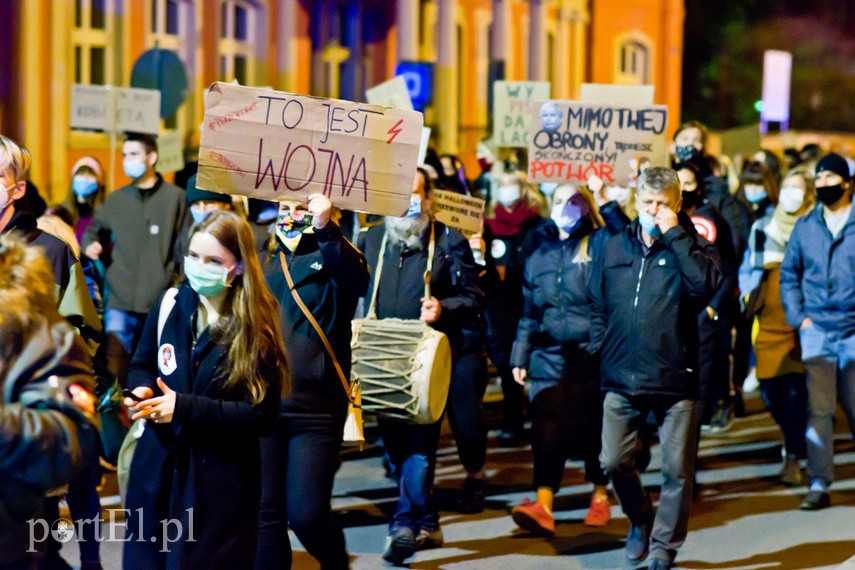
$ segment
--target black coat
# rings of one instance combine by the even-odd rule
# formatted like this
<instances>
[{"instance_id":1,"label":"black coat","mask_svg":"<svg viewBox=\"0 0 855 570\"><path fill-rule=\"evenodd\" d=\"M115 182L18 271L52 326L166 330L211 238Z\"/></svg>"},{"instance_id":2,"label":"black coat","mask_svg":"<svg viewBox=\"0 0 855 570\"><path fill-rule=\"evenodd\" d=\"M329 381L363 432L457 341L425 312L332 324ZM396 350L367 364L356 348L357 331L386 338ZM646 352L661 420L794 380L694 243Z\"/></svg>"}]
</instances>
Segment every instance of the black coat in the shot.
<instances>
[{"instance_id":1,"label":"black coat","mask_svg":"<svg viewBox=\"0 0 855 570\"><path fill-rule=\"evenodd\" d=\"M722 277L720 286L708 304L718 313L729 311L738 311L738 272L741 259L737 257L734 247L734 240L731 227L720 211L707 199L704 204L698 207L692 216L693 221L698 229L698 223L705 231L700 234L714 244L719 255ZM695 221L695 216L703 219ZM707 228L708 224L712 224L712 228Z\"/></svg>"},{"instance_id":2,"label":"black coat","mask_svg":"<svg viewBox=\"0 0 855 570\"><path fill-rule=\"evenodd\" d=\"M543 243L526 264L523 292L524 304L511 357L511 365L528 370L528 376L533 379L560 380L572 376L572 355L588 345L590 329L590 306L588 302L587 287L592 268L596 240L589 230L561 241L555 223L549 223L543 233ZM586 250L582 256L580 248L583 238Z\"/></svg>"},{"instance_id":3,"label":"black coat","mask_svg":"<svg viewBox=\"0 0 855 570\"><path fill-rule=\"evenodd\" d=\"M592 305L591 352L600 355L603 390L632 395L653 394L698 398L698 313L707 305L720 284L721 271L715 246L698 235L688 217L680 212L678 225L670 229L645 252L640 238L638 220L632 222L625 231L608 238L596 260L589 285L589 294Z\"/></svg>"},{"instance_id":4,"label":"black coat","mask_svg":"<svg viewBox=\"0 0 855 570\"><path fill-rule=\"evenodd\" d=\"M162 295L150 311L142 336L130 367L128 381L130 388L146 386L161 394L155 382L158 376L177 393L173 422L164 424L147 423L134 453L129 476L126 506L134 514L128 517L127 533L134 538L124 544L124 568L157 568L218 569L251 568L255 557L261 482L259 437L273 429L279 408L280 386L269 385L263 402L253 406L245 395L224 390L223 382L227 361L227 347L214 341L206 328L194 343L192 319L199 305L199 296L186 283L179 288L175 305L166 321L159 344L157 337L157 325ZM184 539L170 544L162 544L162 519L180 520ZM167 358L166 345L171 345L172 359ZM195 543L188 541L191 527ZM277 375L268 373L262 376L269 379ZM163 368L165 360L174 364ZM158 552L167 546L169 553Z\"/></svg>"},{"instance_id":5,"label":"black coat","mask_svg":"<svg viewBox=\"0 0 855 570\"><path fill-rule=\"evenodd\" d=\"M438 222L434 222L435 248L431 278L431 295L439 300L441 307L440 319L432 326L448 336L452 349L456 355L463 342L461 327L477 320L483 294L477 283L478 277L470 247L467 240L456 230L449 228ZM428 232L424 232L423 249L402 250L401 245L388 240L377 300L376 313L379 318L396 318L419 320L421 311L421 299L424 294L424 276L427 262ZM385 225L378 225L360 235L359 245L372 269L377 267ZM373 281L365 295L364 306L367 312L373 288Z\"/></svg>"},{"instance_id":6,"label":"black coat","mask_svg":"<svg viewBox=\"0 0 855 570\"><path fill-rule=\"evenodd\" d=\"M330 221L323 229L303 235L295 252L283 248L270 257L265 270L266 278L273 294L279 300L284 342L291 366L292 394L281 404L284 412L322 412L331 413L343 418L347 409L347 397L333 364L316 332L292 297L281 266L279 251L284 252L295 287L301 298L326 334L345 375L349 378L351 362L351 321L360 297L365 294L369 278L368 266L362 254L345 239L339 226Z\"/></svg>"}]
</instances>

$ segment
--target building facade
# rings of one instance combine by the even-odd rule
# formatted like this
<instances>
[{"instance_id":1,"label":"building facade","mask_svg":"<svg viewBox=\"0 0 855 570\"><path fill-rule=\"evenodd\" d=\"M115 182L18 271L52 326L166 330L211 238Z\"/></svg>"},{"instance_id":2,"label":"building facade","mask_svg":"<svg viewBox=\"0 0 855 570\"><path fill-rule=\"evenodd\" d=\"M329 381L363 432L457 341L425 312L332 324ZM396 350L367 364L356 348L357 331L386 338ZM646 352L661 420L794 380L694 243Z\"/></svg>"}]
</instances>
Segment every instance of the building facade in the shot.
<instances>
[{"instance_id":1,"label":"building facade","mask_svg":"<svg viewBox=\"0 0 855 570\"><path fill-rule=\"evenodd\" d=\"M70 166L81 156L93 155L109 166L111 150L109 135L69 130L70 89L74 83L129 86L134 63L147 50L156 46L175 51L185 66L190 85L187 98L174 116L162 119L161 133L177 130L190 135L202 121L205 88L213 81L223 80L305 94L363 100L365 89L392 77L399 61L431 62L433 66L432 102L424 111L438 151L459 153L472 164L476 143L490 132L490 83L494 79L551 81L554 98L576 98L583 82L656 85L656 102L669 105L673 130L679 117L684 6L682 0L637 0L631 4L615 0L1 0L8 8L0 29L11 41L0 44L0 132L22 141L33 153L32 179L52 202L61 200L68 191ZM128 182L115 159L116 186Z\"/></svg>"}]
</instances>

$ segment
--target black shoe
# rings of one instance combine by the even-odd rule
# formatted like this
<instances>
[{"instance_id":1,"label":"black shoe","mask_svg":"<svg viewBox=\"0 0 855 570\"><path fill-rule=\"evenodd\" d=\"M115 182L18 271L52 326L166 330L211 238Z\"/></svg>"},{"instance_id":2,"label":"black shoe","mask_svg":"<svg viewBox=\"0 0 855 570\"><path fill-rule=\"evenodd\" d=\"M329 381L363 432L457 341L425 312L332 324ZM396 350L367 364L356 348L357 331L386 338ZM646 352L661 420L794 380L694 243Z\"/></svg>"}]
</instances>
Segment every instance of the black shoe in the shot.
<instances>
[{"instance_id":1,"label":"black shoe","mask_svg":"<svg viewBox=\"0 0 855 570\"><path fill-rule=\"evenodd\" d=\"M384 560L394 565L400 565L414 554L416 549L415 534L413 530L407 527L402 527L395 530L392 535L387 537L386 543L386 547L382 556Z\"/></svg>"},{"instance_id":2,"label":"black shoe","mask_svg":"<svg viewBox=\"0 0 855 570\"><path fill-rule=\"evenodd\" d=\"M500 434L497 437L497 441L500 447L518 447L524 443L520 430L511 429L513 430L502 430Z\"/></svg>"},{"instance_id":3,"label":"black shoe","mask_svg":"<svg viewBox=\"0 0 855 570\"><path fill-rule=\"evenodd\" d=\"M476 514L484 511L486 482L483 478L467 477L464 481L462 492L462 496L459 502L459 512L466 514Z\"/></svg>"},{"instance_id":4,"label":"black shoe","mask_svg":"<svg viewBox=\"0 0 855 570\"><path fill-rule=\"evenodd\" d=\"M830 497L829 493L821 491L810 491L801 502L799 508L802 510L820 510L830 506Z\"/></svg>"},{"instance_id":5,"label":"black shoe","mask_svg":"<svg viewBox=\"0 0 855 570\"><path fill-rule=\"evenodd\" d=\"M648 553L651 530L651 524L647 523L637 525L631 524L625 545L626 556L630 563L637 564L643 561L646 557Z\"/></svg>"},{"instance_id":6,"label":"black shoe","mask_svg":"<svg viewBox=\"0 0 855 570\"><path fill-rule=\"evenodd\" d=\"M731 406L723 403L724 402L719 402L716 407L711 418L709 431L712 433L721 433L730 429L733 424L733 410Z\"/></svg>"},{"instance_id":7,"label":"black shoe","mask_svg":"<svg viewBox=\"0 0 855 570\"><path fill-rule=\"evenodd\" d=\"M441 528L439 528L433 531L429 531L425 529L421 529L416 537L415 542L417 550L423 550L441 548L444 543L444 537Z\"/></svg>"},{"instance_id":8,"label":"black shoe","mask_svg":"<svg viewBox=\"0 0 855 570\"><path fill-rule=\"evenodd\" d=\"M662 558L654 558L649 562L648 570L669 570L672 568L672 564L669 561Z\"/></svg>"}]
</instances>

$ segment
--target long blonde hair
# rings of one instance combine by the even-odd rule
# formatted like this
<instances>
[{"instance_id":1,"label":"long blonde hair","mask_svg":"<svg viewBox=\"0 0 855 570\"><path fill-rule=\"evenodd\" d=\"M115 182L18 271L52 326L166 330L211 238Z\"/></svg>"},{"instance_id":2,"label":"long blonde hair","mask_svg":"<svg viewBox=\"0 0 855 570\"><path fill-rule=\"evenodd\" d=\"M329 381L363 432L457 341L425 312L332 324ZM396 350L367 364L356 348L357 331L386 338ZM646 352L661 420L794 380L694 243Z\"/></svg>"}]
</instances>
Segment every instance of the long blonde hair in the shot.
<instances>
[{"instance_id":1,"label":"long blonde hair","mask_svg":"<svg viewBox=\"0 0 855 570\"><path fill-rule=\"evenodd\" d=\"M203 222L192 229L190 239L197 233L206 233L211 235L243 264L243 272L235 276L228 293L221 317L212 328L212 338L220 344L228 346L228 377L223 385L228 389L241 389L250 396L253 403L258 404L264 399L268 387L280 389L283 396L290 394L290 378L279 318L278 302L269 290L264 279L255 247L252 230L246 221L233 212L222 210L211 213ZM266 378L261 376L271 372L275 375Z\"/></svg>"}]
</instances>

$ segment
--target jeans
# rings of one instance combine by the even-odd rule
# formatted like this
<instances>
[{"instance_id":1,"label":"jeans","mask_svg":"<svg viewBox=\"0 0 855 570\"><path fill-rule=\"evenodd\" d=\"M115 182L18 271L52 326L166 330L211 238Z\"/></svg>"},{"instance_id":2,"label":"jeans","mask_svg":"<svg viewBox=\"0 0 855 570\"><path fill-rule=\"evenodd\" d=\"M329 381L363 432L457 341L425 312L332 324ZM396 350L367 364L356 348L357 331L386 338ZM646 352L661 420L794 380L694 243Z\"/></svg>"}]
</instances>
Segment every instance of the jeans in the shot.
<instances>
[{"instance_id":1,"label":"jeans","mask_svg":"<svg viewBox=\"0 0 855 570\"><path fill-rule=\"evenodd\" d=\"M131 359L142 334L147 314L128 312L116 309L107 308L104 317L105 341L105 351L108 368L118 379L122 386L126 386L127 371Z\"/></svg>"},{"instance_id":2,"label":"jeans","mask_svg":"<svg viewBox=\"0 0 855 570\"><path fill-rule=\"evenodd\" d=\"M487 426L482 404L487 382L487 368L486 355L482 350L461 356L455 360L450 383L447 410L449 421L463 467L469 473L476 473L482 470L486 461L487 439Z\"/></svg>"},{"instance_id":3,"label":"jeans","mask_svg":"<svg viewBox=\"0 0 855 570\"><path fill-rule=\"evenodd\" d=\"M601 461L604 471L611 477L616 494L623 510L633 525L649 524L653 520L650 551L651 558L673 559L686 538L694 478L697 451L698 407L696 401L657 395L630 397L609 391L605 397L604 406ZM651 412L655 418L660 440L662 455L662 478L659 508L653 519L649 499L644 491L635 461L640 446L639 431Z\"/></svg>"},{"instance_id":4,"label":"jeans","mask_svg":"<svg viewBox=\"0 0 855 570\"><path fill-rule=\"evenodd\" d=\"M761 380L759 384L762 397L766 406L783 432L785 453L801 459L805 457L806 449L806 434L808 414L808 398L805 374L788 374L780 377Z\"/></svg>"},{"instance_id":5,"label":"jeans","mask_svg":"<svg viewBox=\"0 0 855 570\"><path fill-rule=\"evenodd\" d=\"M255 568L259 570L291 567L292 554L288 533L289 525L309 553L318 560L324 570L348 568L349 563L343 530L331 513L331 499L335 474L340 466L340 453L345 418L327 414L282 414L278 420L275 434L261 439L262 492L259 519L259 541Z\"/></svg>"},{"instance_id":6,"label":"jeans","mask_svg":"<svg viewBox=\"0 0 855 570\"><path fill-rule=\"evenodd\" d=\"M808 471L811 479L811 487L827 489L833 481L833 424L838 396L848 420L850 429L855 433L855 335L843 338L836 332L826 332L814 324L799 331L802 350L802 357L806 368L809 409L807 440Z\"/></svg>"},{"instance_id":7,"label":"jeans","mask_svg":"<svg viewBox=\"0 0 855 570\"><path fill-rule=\"evenodd\" d=\"M408 527L417 533L421 528L431 532L439 529L439 515L433 501L433 486L437 449L442 420L430 425L417 425L378 417L378 423L388 459L392 469L392 474L399 486L400 496L395 514L390 523L390 535L402 527Z\"/></svg>"}]
</instances>

